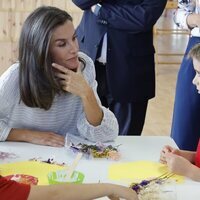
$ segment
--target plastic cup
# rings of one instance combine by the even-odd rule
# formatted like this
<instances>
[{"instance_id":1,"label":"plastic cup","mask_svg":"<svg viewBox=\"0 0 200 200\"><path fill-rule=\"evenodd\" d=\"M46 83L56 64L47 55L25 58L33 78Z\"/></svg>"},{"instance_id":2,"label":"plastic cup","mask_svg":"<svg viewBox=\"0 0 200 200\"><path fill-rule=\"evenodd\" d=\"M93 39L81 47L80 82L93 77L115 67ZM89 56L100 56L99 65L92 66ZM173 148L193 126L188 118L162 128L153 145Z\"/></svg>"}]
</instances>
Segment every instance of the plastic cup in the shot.
<instances>
[{"instance_id":1,"label":"plastic cup","mask_svg":"<svg viewBox=\"0 0 200 200\"><path fill-rule=\"evenodd\" d=\"M70 180L67 180L67 170L57 170L59 171L55 171L48 173L48 180L50 185L54 184L71 183L82 183L84 179L84 174L78 171L74 171L71 177L70 176Z\"/></svg>"}]
</instances>

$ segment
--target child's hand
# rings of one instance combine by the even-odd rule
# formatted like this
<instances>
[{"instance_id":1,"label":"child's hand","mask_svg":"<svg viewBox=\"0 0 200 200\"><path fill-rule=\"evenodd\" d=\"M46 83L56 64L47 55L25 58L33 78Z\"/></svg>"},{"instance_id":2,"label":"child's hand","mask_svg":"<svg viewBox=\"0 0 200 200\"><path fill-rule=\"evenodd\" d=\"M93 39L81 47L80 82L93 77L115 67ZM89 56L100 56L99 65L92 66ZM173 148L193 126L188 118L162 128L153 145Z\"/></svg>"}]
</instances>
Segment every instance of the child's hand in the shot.
<instances>
[{"instance_id":1,"label":"child's hand","mask_svg":"<svg viewBox=\"0 0 200 200\"><path fill-rule=\"evenodd\" d=\"M165 145L161 151L160 156L160 160L159 160L162 164L166 164L166 156L165 158L166 153L172 152L173 150L173 148L171 146L167 145L166 146Z\"/></svg>"},{"instance_id":2,"label":"child's hand","mask_svg":"<svg viewBox=\"0 0 200 200\"><path fill-rule=\"evenodd\" d=\"M168 167L171 172L179 175L186 176L190 173L190 170L192 165L188 160L181 156L171 153L166 153L165 155L166 163Z\"/></svg>"},{"instance_id":3,"label":"child's hand","mask_svg":"<svg viewBox=\"0 0 200 200\"><path fill-rule=\"evenodd\" d=\"M170 153L177 154L178 156L178 152L179 150L172 147L168 145L167 145L165 146L164 146L160 154L160 160L159 160L162 164L166 164L167 163L166 160L166 155L165 157L166 153Z\"/></svg>"}]
</instances>

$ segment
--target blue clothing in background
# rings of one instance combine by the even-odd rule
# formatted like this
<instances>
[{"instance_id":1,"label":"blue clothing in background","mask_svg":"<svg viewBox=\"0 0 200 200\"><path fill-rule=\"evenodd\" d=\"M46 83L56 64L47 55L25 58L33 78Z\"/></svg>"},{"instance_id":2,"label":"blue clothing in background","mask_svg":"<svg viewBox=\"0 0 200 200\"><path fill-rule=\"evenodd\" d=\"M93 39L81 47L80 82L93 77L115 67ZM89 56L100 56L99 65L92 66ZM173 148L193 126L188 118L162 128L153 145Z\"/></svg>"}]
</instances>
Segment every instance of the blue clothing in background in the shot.
<instances>
[{"instance_id":1,"label":"blue clothing in background","mask_svg":"<svg viewBox=\"0 0 200 200\"><path fill-rule=\"evenodd\" d=\"M189 51L195 44L200 43L200 37L191 37L188 44L186 52L179 71L177 80L175 100L173 117L171 135L180 149L195 151L198 144L199 139L200 135L200 95L197 90L195 85L193 85L192 81L195 75L195 72L193 66L192 59L188 59L187 55Z\"/></svg>"}]
</instances>

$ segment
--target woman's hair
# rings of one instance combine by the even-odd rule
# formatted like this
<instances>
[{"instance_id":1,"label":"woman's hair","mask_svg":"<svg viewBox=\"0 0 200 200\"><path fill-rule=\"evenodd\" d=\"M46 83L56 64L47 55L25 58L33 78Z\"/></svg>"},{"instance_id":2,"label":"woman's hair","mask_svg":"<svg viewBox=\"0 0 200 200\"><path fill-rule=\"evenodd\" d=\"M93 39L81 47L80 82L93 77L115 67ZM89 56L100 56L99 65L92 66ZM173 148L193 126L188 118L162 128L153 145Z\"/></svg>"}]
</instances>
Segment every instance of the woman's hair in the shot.
<instances>
[{"instance_id":1,"label":"woman's hair","mask_svg":"<svg viewBox=\"0 0 200 200\"><path fill-rule=\"evenodd\" d=\"M65 11L54 7L42 6L33 11L27 18L24 23L22 29L19 42L19 62L20 68L19 73L20 95L20 102L21 100L29 107L35 107L42 108L48 110L51 106L54 99L55 95L60 93L61 89L59 83L55 80L49 50L50 42L52 34L56 27L63 25L67 20L72 21L72 17Z\"/></svg>"},{"instance_id":2,"label":"woman's hair","mask_svg":"<svg viewBox=\"0 0 200 200\"><path fill-rule=\"evenodd\" d=\"M196 58L199 62L200 60L200 44L197 44L193 47L192 48L189 52L188 55L189 58Z\"/></svg>"}]
</instances>

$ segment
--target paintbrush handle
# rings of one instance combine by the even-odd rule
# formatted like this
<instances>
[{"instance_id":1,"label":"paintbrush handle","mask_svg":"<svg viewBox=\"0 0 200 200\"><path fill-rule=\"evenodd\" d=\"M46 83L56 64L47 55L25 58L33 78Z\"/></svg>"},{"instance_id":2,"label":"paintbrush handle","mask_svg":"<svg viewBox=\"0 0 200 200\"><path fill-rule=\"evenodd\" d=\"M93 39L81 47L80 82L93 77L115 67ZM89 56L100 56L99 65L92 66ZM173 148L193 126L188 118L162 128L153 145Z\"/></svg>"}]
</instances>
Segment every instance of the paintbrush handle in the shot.
<instances>
[{"instance_id":1,"label":"paintbrush handle","mask_svg":"<svg viewBox=\"0 0 200 200\"><path fill-rule=\"evenodd\" d=\"M69 180L70 180L71 177L75 169L78 164L78 163L81 158L83 154L79 152L73 162L69 167L67 171L67 174L66 179Z\"/></svg>"}]
</instances>

